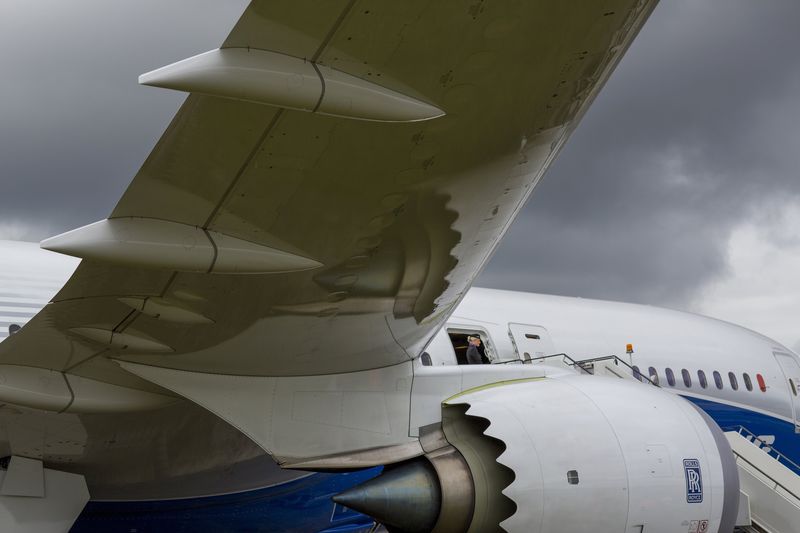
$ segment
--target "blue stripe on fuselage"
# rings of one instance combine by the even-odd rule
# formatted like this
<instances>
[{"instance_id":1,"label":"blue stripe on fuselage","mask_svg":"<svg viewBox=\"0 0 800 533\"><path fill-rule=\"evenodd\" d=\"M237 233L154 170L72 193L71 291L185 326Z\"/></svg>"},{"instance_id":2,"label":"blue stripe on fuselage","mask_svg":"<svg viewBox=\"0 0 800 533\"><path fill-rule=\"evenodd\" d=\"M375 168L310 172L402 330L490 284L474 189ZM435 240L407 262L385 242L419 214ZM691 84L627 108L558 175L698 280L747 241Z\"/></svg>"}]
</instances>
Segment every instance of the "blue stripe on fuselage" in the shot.
<instances>
[{"instance_id":1,"label":"blue stripe on fuselage","mask_svg":"<svg viewBox=\"0 0 800 533\"><path fill-rule=\"evenodd\" d=\"M775 449L795 463L800 465L800 434L795 433L794 424L775 417L715 401L688 396L681 396L702 409L720 426L723 431L737 431L741 425L754 434L760 436L772 435L776 438L773 444ZM780 461L786 466L800 475L800 470L785 461Z\"/></svg>"},{"instance_id":2,"label":"blue stripe on fuselage","mask_svg":"<svg viewBox=\"0 0 800 533\"><path fill-rule=\"evenodd\" d=\"M332 474L320 473L266 488L224 495L194 498L153 501L135 501L89 502L73 527L71 533L131 532L146 533L185 533L208 532L235 533L317 531L352 533L370 530L373 524L372 519L348 509L334 504L331 500L332 496L377 475L382 469L377 467L356 472Z\"/></svg>"}]
</instances>

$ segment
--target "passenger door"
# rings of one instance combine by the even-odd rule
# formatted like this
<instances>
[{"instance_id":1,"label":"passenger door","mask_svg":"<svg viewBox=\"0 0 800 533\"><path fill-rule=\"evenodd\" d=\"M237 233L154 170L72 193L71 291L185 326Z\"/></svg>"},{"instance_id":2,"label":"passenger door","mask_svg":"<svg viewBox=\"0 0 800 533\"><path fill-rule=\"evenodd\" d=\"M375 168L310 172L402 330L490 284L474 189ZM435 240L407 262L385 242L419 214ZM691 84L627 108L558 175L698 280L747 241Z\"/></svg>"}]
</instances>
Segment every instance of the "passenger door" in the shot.
<instances>
[{"instance_id":1,"label":"passenger door","mask_svg":"<svg viewBox=\"0 0 800 533\"><path fill-rule=\"evenodd\" d=\"M775 357L779 364L787 381L792 404L792 414L795 426L795 432L800 434L800 365L796 356L783 352L773 352Z\"/></svg>"},{"instance_id":2,"label":"passenger door","mask_svg":"<svg viewBox=\"0 0 800 533\"><path fill-rule=\"evenodd\" d=\"M548 355L552 355L555 351L552 340L547 330L541 326L516 323L509 323L509 335L520 359L525 362Z\"/></svg>"}]
</instances>

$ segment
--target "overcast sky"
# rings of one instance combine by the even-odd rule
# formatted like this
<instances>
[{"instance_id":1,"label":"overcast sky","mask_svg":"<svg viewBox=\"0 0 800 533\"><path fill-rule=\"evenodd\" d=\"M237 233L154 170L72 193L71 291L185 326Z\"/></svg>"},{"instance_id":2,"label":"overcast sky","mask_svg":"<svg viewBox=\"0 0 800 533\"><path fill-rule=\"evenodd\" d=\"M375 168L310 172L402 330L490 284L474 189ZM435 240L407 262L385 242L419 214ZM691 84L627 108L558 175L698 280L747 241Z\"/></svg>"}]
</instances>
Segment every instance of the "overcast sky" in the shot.
<instances>
[{"instance_id":1,"label":"overcast sky","mask_svg":"<svg viewBox=\"0 0 800 533\"><path fill-rule=\"evenodd\" d=\"M481 285L653 304L691 310L740 323L768 335L792 347L800 347L800 123L800 2L788 0L751 1L741 0L662 0L513 227L479 281Z\"/></svg>"},{"instance_id":2,"label":"overcast sky","mask_svg":"<svg viewBox=\"0 0 800 533\"><path fill-rule=\"evenodd\" d=\"M478 283L485 286L646 303L692 310L740 323L796 348L800 347L800 69L800 2L793 0L663 0L516 222ZM246 0L37 0L0 0L0 238L36 240L106 217L184 98L179 93L137 86L137 75L219 45L246 5Z\"/></svg>"}]
</instances>

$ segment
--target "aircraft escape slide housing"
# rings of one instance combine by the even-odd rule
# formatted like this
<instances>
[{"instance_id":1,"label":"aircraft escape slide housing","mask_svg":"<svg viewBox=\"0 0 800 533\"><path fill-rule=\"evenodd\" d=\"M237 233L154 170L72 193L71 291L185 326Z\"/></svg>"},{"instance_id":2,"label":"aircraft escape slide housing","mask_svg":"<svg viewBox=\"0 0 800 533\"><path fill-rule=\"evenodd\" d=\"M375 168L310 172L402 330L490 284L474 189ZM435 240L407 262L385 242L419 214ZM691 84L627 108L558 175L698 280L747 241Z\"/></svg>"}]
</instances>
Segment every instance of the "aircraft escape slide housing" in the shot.
<instances>
[{"instance_id":1,"label":"aircraft escape slide housing","mask_svg":"<svg viewBox=\"0 0 800 533\"><path fill-rule=\"evenodd\" d=\"M572 533L693 531L730 532L734 528L739 502L739 478L731 450L721 430L704 413L684 400L654 387L604 378L578 376L561 379L538 379L501 382L458 394L443 403L441 434L442 447L434 451L421 440L427 456L387 467L382 475L334 497L337 502L373 516L394 532L474 532L499 531L540 533L565 530Z\"/></svg>"}]
</instances>

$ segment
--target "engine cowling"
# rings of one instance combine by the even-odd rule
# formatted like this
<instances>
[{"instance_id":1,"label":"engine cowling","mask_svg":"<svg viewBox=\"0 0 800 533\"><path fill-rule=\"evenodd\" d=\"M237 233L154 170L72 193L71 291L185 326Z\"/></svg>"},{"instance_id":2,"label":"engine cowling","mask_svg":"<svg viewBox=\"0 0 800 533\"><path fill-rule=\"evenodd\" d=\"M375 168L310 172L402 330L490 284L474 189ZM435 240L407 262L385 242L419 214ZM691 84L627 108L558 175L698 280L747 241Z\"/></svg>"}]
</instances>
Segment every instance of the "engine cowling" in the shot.
<instances>
[{"instance_id":1,"label":"engine cowling","mask_svg":"<svg viewBox=\"0 0 800 533\"><path fill-rule=\"evenodd\" d=\"M496 383L457 395L443 402L442 431L459 460L441 449L427 453L430 459L419 459L393 467L383 476L347 493L339 501L369 513L377 494L385 510L402 509L401 502L413 497L415 503L407 507L421 513L413 525L402 522L411 512L380 516L395 531L498 531L544 533L556 531L583 532L731 532L738 512L739 488L737 469L726 438L713 421L687 401L652 386L610 378L574 376L557 379L547 378ZM418 483L407 476L413 470L427 480ZM388 478L405 480L400 485ZM452 516L463 517L453 524ZM472 514L464 519L465 509Z\"/></svg>"}]
</instances>

